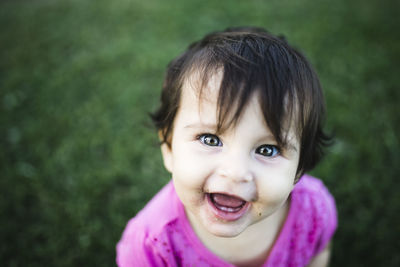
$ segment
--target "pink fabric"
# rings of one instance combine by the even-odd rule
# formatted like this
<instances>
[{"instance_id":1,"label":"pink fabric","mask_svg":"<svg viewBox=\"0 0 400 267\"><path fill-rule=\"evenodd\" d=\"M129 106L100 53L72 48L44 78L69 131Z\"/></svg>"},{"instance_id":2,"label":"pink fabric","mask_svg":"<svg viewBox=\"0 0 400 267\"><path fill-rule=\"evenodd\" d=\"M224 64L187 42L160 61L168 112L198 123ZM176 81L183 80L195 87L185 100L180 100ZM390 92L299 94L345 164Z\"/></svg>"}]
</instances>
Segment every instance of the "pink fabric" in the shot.
<instances>
[{"instance_id":1,"label":"pink fabric","mask_svg":"<svg viewBox=\"0 0 400 267\"><path fill-rule=\"evenodd\" d=\"M183 206L175 192L172 182L169 182L134 218L129 221L117 246L117 263L119 267L137 266L234 266L216 256L203 245L194 232L185 214ZM306 266L319 251L323 250L332 237L337 227L337 214L334 199L320 180L307 175L305 175L295 187L291 194L291 199L289 212L283 227L271 250L270 254L263 266L267 267L272 266Z\"/></svg>"}]
</instances>

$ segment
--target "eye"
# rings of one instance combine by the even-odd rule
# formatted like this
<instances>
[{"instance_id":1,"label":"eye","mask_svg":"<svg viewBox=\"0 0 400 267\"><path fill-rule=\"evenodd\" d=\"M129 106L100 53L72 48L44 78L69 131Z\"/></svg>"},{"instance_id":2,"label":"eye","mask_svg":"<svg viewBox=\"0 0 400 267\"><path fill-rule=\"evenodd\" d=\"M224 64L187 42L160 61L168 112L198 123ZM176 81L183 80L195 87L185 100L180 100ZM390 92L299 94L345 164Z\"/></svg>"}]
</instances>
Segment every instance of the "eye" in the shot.
<instances>
[{"instance_id":1,"label":"eye","mask_svg":"<svg viewBox=\"0 0 400 267\"><path fill-rule=\"evenodd\" d=\"M262 145L256 149L256 153L262 155L266 157L273 157L279 154L280 153L280 149L276 146L272 145Z\"/></svg>"},{"instance_id":2,"label":"eye","mask_svg":"<svg viewBox=\"0 0 400 267\"><path fill-rule=\"evenodd\" d=\"M222 146L222 142L220 140L216 135L210 134L203 134L198 137L198 138L202 143L208 146Z\"/></svg>"}]
</instances>

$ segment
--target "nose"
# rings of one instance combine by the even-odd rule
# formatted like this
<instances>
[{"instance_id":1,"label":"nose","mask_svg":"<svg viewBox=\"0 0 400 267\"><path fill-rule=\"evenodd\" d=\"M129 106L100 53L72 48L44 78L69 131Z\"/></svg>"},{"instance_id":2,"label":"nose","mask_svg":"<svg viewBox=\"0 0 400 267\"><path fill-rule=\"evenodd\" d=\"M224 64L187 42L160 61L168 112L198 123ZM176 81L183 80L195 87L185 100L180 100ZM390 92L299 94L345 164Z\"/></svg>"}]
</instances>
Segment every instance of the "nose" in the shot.
<instances>
[{"instance_id":1,"label":"nose","mask_svg":"<svg viewBox=\"0 0 400 267\"><path fill-rule=\"evenodd\" d=\"M247 183L253 181L254 177L253 173L251 169L250 159L244 155L237 152L233 151L230 154L224 155L222 159L218 168L218 173L220 177L231 179L236 182L243 183Z\"/></svg>"}]
</instances>

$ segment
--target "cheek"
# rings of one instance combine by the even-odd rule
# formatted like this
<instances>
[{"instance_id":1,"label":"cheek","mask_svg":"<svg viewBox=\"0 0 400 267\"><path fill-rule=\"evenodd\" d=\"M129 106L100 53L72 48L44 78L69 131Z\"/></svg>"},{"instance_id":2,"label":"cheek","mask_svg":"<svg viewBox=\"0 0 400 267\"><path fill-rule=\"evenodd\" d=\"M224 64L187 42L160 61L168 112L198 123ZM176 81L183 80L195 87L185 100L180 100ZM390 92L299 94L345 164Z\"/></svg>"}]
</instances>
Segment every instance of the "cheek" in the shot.
<instances>
[{"instance_id":1,"label":"cheek","mask_svg":"<svg viewBox=\"0 0 400 267\"><path fill-rule=\"evenodd\" d=\"M212 162L210 162L199 153L190 149L190 146L186 146L186 148L179 153L175 154L173 161L174 164L172 173L173 179L180 183L184 186L193 189L198 188L202 189L203 184L205 183L207 179L210 175L212 168L211 166Z\"/></svg>"},{"instance_id":2,"label":"cheek","mask_svg":"<svg viewBox=\"0 0 400 267\"><path fill-rule=\"evenodd\" d=\"M272 202L280 202L281 200L286 198L293 188L293 183L288 180L284 181L280 180L275 180L269 179L271 180L264 181L260 181L258 185L258 192L259 198L263 200L263 201Z\"/></svg>"},{"instance_id":3,"label":"cheek","mask_svg":"<svg viewBox=\"0 0 400 267\"><path fill-rule=\"evenodd\" d=\"M184 153L179 153L175 154L173 162L174 162L172 176L175 188L178 195L185 207L193 211L194 213L194 208L201 206L204 202L204 186L210 176L210 171L203 159L197 155L192 153L188 153L190 149L186 149Z\"/></svg>"},{"instance_id":4,"label":"cheek","mask_svg":"<svg viewBox=\"0 0 400 267\"><path fill-rule=\"evenodd\" d=\"M294 186L294 183L296 168L295 166L291 167L287 166L276 166L276 168L271 168L267 170L264 170L263 174L257 181L258 196L260 200L260 202L267 203L273 206L281 204L285 200L292 190Z\"/></svg>"}]
</instances>

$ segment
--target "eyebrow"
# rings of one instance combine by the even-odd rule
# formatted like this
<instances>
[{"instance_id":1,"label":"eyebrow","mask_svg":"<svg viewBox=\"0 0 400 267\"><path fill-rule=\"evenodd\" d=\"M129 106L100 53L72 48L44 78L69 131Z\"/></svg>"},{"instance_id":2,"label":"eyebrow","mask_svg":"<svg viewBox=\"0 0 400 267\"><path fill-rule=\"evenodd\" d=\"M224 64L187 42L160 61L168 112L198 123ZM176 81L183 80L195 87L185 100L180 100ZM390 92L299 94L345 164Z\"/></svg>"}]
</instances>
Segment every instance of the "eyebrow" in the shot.
<instances>
[{"instance_id":1,"label":"eyebrow","mask_svg":"<svg viewBox=\"0 0 400 267\"><path fill-rule=\"evenodd\" d=\"M216 124L210 123L195 123L193 124L189 124L184 127L186 129L200 128L215 129L217 128Z\"/></svg>"}]
</instances>

